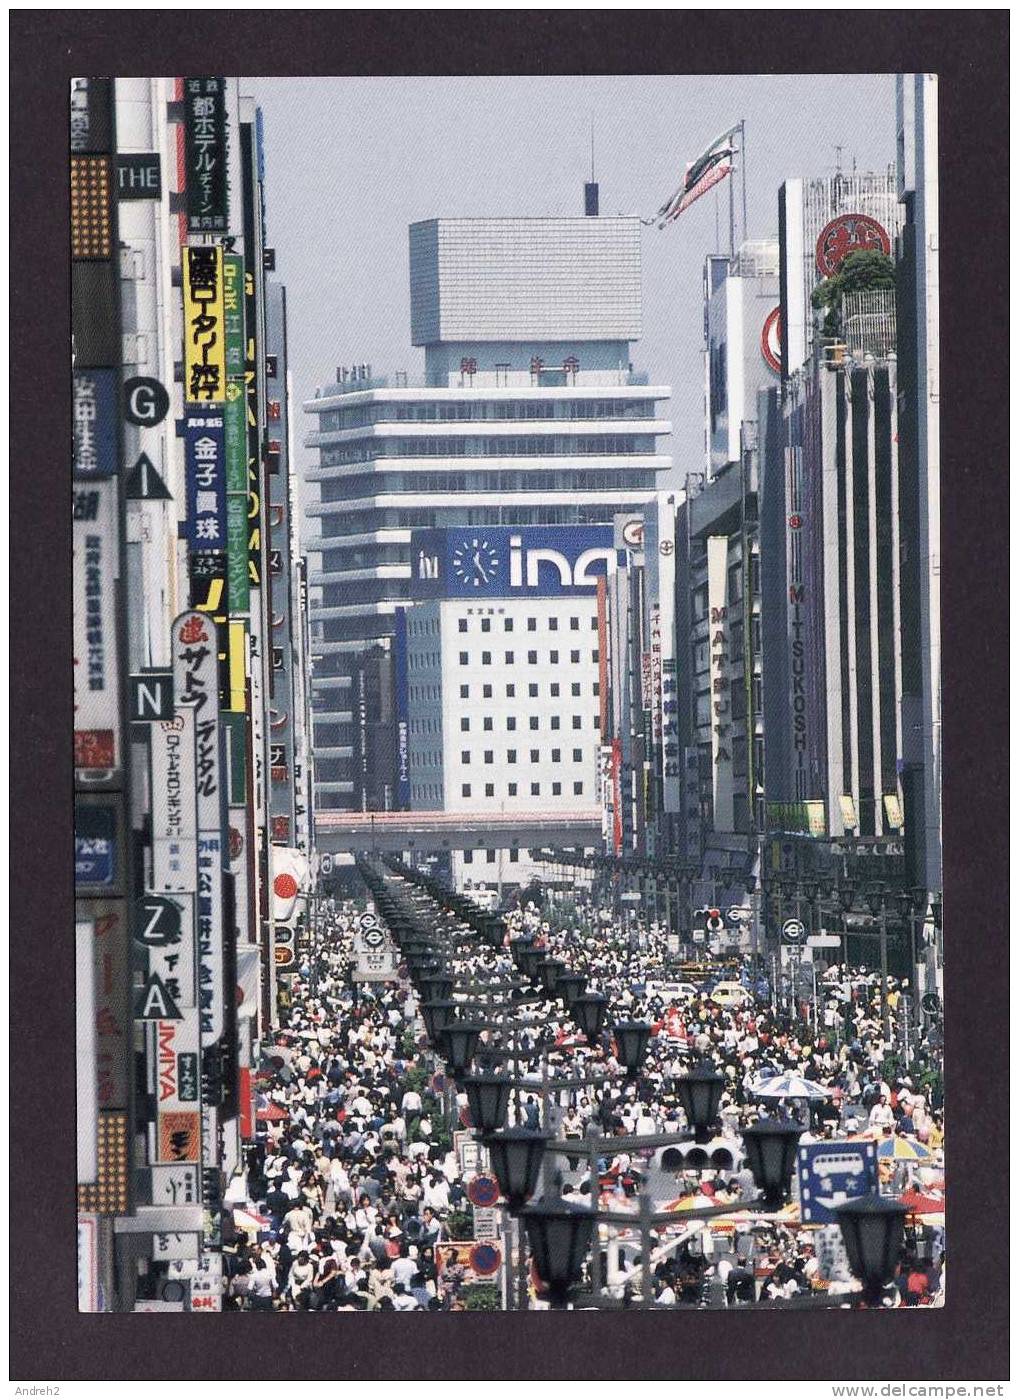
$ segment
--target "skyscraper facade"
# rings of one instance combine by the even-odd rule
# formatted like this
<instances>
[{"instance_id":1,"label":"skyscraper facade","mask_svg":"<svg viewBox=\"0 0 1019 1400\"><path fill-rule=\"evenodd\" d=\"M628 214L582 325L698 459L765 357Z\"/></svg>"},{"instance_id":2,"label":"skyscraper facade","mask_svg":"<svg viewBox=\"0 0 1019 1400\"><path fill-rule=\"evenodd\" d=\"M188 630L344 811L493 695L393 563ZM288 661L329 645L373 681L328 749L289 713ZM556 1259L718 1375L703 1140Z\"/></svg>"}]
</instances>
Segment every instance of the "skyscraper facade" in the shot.
<instances>
[{"instance_id":1,"label":"skyscraper facade","mask_svg":"<svg viewBox=\"0 0 1019 1400\"><path fill-rule=\"evenodd\" d=\"M319 449L319 462L307 474L320 490L307 512L320 521L320 537L307 543L319 560L312 573L316 802L322 809L362 807L355 775L358 706L353 688L360 655L375 646L391 656L396 612L411 599L411 530L429 528L610 524L614 515L651 499L658 476L672 465L660 442L672 430L662 408L670 393L632 370L629 345L641 335L640 228L638 219L584 217L545 219L438 219L410 227L411 341L425 350L424 383L374 378L366 365L345 372L304 406L315 420L305 445ZM398 805L396 779L380 794L387 805Z\"/></svg>"}]
</instances>

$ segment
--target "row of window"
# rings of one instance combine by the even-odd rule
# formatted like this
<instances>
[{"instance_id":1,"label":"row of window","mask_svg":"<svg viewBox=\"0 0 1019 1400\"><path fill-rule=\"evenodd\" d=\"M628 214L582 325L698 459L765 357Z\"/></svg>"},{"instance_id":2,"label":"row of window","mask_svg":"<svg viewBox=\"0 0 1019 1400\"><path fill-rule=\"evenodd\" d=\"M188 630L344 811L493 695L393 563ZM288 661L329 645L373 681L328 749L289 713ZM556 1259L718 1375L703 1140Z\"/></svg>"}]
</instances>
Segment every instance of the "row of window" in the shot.
<instances>
[{"instance_id":1,"label":"row of window","mask_svg":"<svg viewBox=\"0 0 1019 1400\"><path fill-rule=\"evenodd\" d=\"M497 401L473 400L446 402L374 403L321 413L318 431L325 433L362 427L382 422L422 421L427 422L462 421L505 421L547 419L581 420L608 419L654 419L655 401L632 399L595 399L591 400L533 399Z\"/></svg>"},{"instance_id":2,"label":"row of window","mask_svg":"<svg viewBox=\"0 0 1019 1400\"><path fill-rule=\"evenodd\" d=\"M517 848L510 848L507 852L509 863L518 863L521 856L528 857L528 851ZM477 851L478 858L484 855L486 863L495 865L497 858L497 851L490 848ZM475 851L470 849L463 852L463 859L465 864L473 864L475 855Z\"/></svg>"},{"instance_id":3,"label":"row of window","mask_svg":"<svg viewBox=\"0 0 1019 1400\"><path fill-rule=\"evenodd\" d=\"M547 761L556 764L562 762L562 749L553 747L549 752ZM505 754L505 763L510 764L516 764L519 752L515 749L506 749ZM538 764L542 761L540 749L530 749L529 754L529 762L533 765ZM488 765L493 764L495 760L494 751L485 749L482 754L483 764ZM470 766L472 750L461 750L461 765ZM572 751L572 762L577 763L583 762L583 750L575 747Z\"/></svg>"},{"instance_id":4,"label":"row of window","mask_svg":"<svg viewBox=\"0 0 1019 1400\"><path fill-rule=\"evenodd\" d=\"M560 780L545 784L545 796L559 796L563 795L563 784ZM529 795L533 797L540 797L542 793L542 784L539 780L529 783ZM513 781L506 785L505 795L509 797L515 797L519 795L519 785ZM581 781L575 781L572 785L572 795L577 796L583 796L585 784ZM483 784L483 796L488 797L495 797L495 783ZM461 785L461 797L466 798L472 798L472 784L466 783Z\"/></svg>"},{"instance_id":5,"label":"row of window","mask_svg":"<svg viewBox=\"0 0 1019 1400\"><path fill-rule=\"evenodd\" d=\"M461 617L458 621L459 633L468 633L474 620L479 621L482 634L492 632L492 618L488 616L481 616L476 619L471 617ZM560 618L555 615L540 620L549 631L558 631ZM582 619L571 615L568 620L570 631L581 631ZM503 619L503 631L509 633L514 631L514 618L506 615ZM529 617L526 621L526 631L537 632L540 619ZM595 616L590 619L590 630L597 631L599 619Z\"/></svg>"},{"instance_id":6,"label":"row of window","mask_svg":"<svg viewBox=\"0 0 1019 1400\"><path fill-rule=\"evenodd\" d=\"M338 504L361 497L388 494L433 492L438 493L465 492L487 493L544 490L574 490L593 491L654 489L657 475L653 469L533 469L502 471L465 471L446 468L438 472L426 471L401 472L387 470L346 476L337 481L322 482L322 504Z\"/></svg>"},{"instance_id":7,"label":"row of window","mask_svg":"<svg viewBox=\"0 0 1019 1400\"><path fill-rule=\"evenodd\" d=\"M500 506L461 508L444 506L441 512L418 506L402 508L388 507L367 508L349 520L347 529L326 535L326 541L342 546L345 533L360 535L385 529L429 528L437 526L466 527L584 524L611 524L614 507L610 504L585 505L573 503L553 505L524 505L508 503ZM341 488L338 498L345 499L347 495ZM615 509L622 511L626 506L621 502ZM330 483L321 483L322 490Z\"/></svg>"},{"instance_id":8,"label":"row of window","mask_svg":"<svg viewBox=\"0 0 1019 1400\"><path fill-rule=\"evenodd\" d=\"M553 699L561 698L561 683L552 681L549 685L549 697ZM582 682L570 682L570 697L579 698L582 694ZM539 694L539 683L528 683L528 698L537 698ZM471 720L469 716L461 716L460 723L461 732L470 732ZM494 721L490 716L485 716L482 722L484 731L491 731ZM516 698L516 688L514 683L508 683L507 688L507 698ZM506 716L506 727L511 730L516 728L516 716ZM590 683L592 696L598 697L600 693L600 682ZM460 698L465 699L469 698L469 687L462 686L460 690ZM483 694L483 698L492 698Z\"/></svg>"},{"instance_id":9,"label":"row of window","mask_svg":"<svg viewBox=\"0 0 1019 1400\"><path fill-rule=\"evenodd\" d=\"M558 649L551 649L543 659L549 664L555 665L560 663L560 654ZM480 664L484 666L492 665L492 653L484 649L480 654ZM581 663L581 650L571 650L569 654L570 664L576 665ZM535 650L529 650L526 654L528 664L539 664L539 653ZM462 650L459 654L459 665L466 666L471 665L470 654ZM509 665L515 664L515 652L506 650L504 664ZM597 648L591 651L591 662L597 665L599 658L599 652Z\"/></svg>"},{"instance_id":10,"label":"row of window","mask_svg":"<svg viewBox=\"0 0 1019 1400\"><path fill-rule=\"evenodd\" d=\"M490 437L465 437L423 436L419 438L368 438L320 448L320 466L329 466L361 461L402 457L415 458L430 456L446 457L579 456L589 455L608 456L652 454L656 448L653 434L611 434L539 435L531 434Z\"/></svg>"}]
</instances>

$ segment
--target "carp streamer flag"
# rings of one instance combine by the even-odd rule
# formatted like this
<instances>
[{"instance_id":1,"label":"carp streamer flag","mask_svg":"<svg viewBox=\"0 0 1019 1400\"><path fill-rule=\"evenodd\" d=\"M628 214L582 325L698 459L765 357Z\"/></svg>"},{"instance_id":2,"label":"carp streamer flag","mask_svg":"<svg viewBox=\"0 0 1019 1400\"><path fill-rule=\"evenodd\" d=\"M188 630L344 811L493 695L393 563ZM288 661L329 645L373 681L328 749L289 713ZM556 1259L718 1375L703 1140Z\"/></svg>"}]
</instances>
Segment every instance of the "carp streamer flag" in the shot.
<instances>
[{"instance_id":1,"label":"carp streamer flag","mask_svg":"<svg viewBox=\"0 0 1019 1400\"><path fill-rule=\"evenodd\" d=\"M717 137L698 159L687 166L683 182L658 211L654 221L660 229L683 213L689 206L719 182L732 173L736 149L731 142L741 127L738 123Z\"/></svg>"}]
</instances>

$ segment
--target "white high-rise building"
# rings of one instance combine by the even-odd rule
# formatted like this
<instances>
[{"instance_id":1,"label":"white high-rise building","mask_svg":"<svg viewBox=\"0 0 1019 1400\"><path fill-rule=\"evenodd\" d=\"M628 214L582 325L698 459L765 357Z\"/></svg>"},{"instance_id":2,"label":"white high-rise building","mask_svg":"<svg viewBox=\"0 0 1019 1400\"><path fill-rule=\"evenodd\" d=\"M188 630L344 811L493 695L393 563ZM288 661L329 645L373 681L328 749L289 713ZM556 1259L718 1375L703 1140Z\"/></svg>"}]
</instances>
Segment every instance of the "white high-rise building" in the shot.
<instances>
[{"instance_id":1,"label":"white high-rise building","mask_svg":"<svg viewBox=\"0 0 1019 1400\"><path fill-rule=\"evenodd\" d=\"M317 806L324 808L398 806L397 781L379 774L379 749L365 762L366 714L371 698L358 693L358 658L375 645L391 652L396 610L411 598L411 530L424 528L610 524L614 515L649 500L672 459L659 448L672 427L664 414L669 388L650 386L630 363L630 343L641 334L640 227L638 219L585 217L541 219L438 219L410 227L412 342L425 348L424 384L375 378L365 364L343 372L304 406L316 423L305 444L319 449L319 464L308 473L321 496L307 511L320 522L320 537L306 541L319 560L311 573Z\"/></svg>"}]
</instances>

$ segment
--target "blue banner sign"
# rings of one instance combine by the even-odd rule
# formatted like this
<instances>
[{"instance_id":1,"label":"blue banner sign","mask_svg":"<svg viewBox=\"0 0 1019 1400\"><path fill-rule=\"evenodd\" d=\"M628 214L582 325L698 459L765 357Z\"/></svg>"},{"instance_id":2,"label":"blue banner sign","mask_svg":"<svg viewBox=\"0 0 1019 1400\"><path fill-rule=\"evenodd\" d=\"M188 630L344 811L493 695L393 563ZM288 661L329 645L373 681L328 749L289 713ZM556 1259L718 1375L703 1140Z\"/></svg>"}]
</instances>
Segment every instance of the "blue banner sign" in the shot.
<instances>
[{"instance_id":1,"label":"blue banner sign","mask_svg":"<svg viewBox=\"0 0 1019 1400\"><path fill-rule=\"evenodd\" d=\"M187 536L191 552L226 552L227 540L225 424L223 412L193 412L187 415L184 428L187 484Z\"/></svg>"},{"instance_id":2,"label":"blue banner sign","mask_svg":"<svg viewBox=\"0 0 1019 1400\"><path fill-rule=\"evenodd\" d=\"M612 526L565 526L519 527L455 527L413 531L411 539L413 595L418 598L488 598L592 596L599 576L604 577L615 562Z\"/></svg>"},{"instance_id":3,"label":"blue banner sign","mask_svg":"<svg viewBox=\"0 0 1019 1400\"><path fill-rule=\"evenodd\" d=\"M119 425L118 402L118 371L111 369L80 370L74 373L72 391L73 455L73 476L80 478L100 479L115 476L118 469L118 439Z\"/></svg>"},{"instance_id":4,"label":"blue banner sign","mask_svg":"<svg viewBox=\"0 0 1019 1400\"><path fill-rule=\"evenodd\" d=\"M803 1223L828 1224L837 1222L836 1207L850 1200L877 1192L877 1145L875 1141L834 1141L804 1145L799 1148L797 1170L800 1192L801 1219Z\"/></svg>"},{"instance_id":5,"label":"blue banner sign","mask_svg":"<svg viewBox=\"0 0 1019 1400\"><path fill-rule=\"evenodd\" d=\"M116 811L110 806L81 806L76 807L74 836L75 856L75 886L111 889L116 885Z\"/></svg>"}]
</instances>

